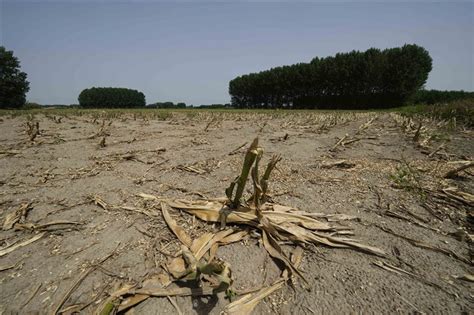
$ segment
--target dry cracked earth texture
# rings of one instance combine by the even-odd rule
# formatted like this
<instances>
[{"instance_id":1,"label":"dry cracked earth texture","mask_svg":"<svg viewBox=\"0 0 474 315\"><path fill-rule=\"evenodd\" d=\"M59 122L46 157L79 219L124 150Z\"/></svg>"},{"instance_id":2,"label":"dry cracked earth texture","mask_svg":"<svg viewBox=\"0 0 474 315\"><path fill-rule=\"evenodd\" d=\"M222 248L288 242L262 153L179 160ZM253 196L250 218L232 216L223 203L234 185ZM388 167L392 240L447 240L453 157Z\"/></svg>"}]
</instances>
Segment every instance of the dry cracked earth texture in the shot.
<instances>
[{"instance_id":1,"label":"dry cracked earth texture","mask_svg":"<svg viewBox=\"0 0 474 315\"><path fill-rule=\"evenodd\" d=\"M95 313L112 293L126 285L138 288L149 278L170 279L164 264L179 250L179 242L163 220L159 202L141 198L140 193L167 198L200 199L224 197L224 191L240 171L246 149L257 135L265 152L264 160L277 153L283 157L270 179L270 197L275 202L309 212L347 215L348 220L341 221L360 242L383 250L387 255L380 257L351 249L302 244L304 252L300 268L309 284L295 279L262 300L252 312L256 314L278 313L285 314L353 313L471 313L473 308L472 243L473 180L471 168L447 173L471 162L474 151L473 131L451 123L404 117L396 113L240 112L167 112L161 115L96 112L82 115L52 114L46 111L35 115L1 116L0 128L0 313ZM268 286L281 276L283 266L270 257L262 245L257 230L239 242L220 247L216 255L231 266L234 289L244 291ZM162 314L167 313L220 314L229 302L224 293L209 296L151 297L121 312L129 314ZM170 209L171 216L194 238L220 228L176 209ZM293 245L286 243L284 250L289 251Z\"/></svg>"}]
</instances>

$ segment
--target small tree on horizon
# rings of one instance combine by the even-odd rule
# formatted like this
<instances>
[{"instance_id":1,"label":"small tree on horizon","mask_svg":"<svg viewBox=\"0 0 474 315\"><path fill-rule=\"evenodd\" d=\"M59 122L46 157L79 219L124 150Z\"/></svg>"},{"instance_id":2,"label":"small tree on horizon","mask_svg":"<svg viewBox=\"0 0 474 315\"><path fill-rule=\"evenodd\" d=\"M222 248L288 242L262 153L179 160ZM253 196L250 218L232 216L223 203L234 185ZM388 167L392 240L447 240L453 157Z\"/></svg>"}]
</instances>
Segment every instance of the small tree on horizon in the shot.
<instances>
[{"instance_id":1,"label":"small tree on horizon","mask_svg":"<svg viewBox=\"0 0 474 315\"><path fill-rule=\"evenodd\" d=\"M13 51L8 51L4 46L0 46L0 108L21 108L26 102L26 94L29 90L29 83L27 80L27 74L20 71L20 63L18 58L13 55Z\"/></svg>"}]
</instances>

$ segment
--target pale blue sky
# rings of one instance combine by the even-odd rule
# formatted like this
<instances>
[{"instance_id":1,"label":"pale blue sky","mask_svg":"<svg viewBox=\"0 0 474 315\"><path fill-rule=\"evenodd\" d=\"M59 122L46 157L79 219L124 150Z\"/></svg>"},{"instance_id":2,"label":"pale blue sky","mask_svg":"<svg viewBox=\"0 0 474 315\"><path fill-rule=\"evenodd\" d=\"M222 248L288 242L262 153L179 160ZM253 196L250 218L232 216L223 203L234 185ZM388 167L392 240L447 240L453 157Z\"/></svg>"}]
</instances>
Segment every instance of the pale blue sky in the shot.
<instances>
[{"instance_id":1,"label":"pale blue sky","mask_svg":"<svg viewBox=\"0 0 474 315\"><path fill-rule=\"evenodd\" d=\"M309 61L316 56L322 57L352 50L365 50L371 47L384 48L400 46L406 43L413 43L426 47L433 59L433 68L427 84L427 88L474 90L473 2L452 2L436 3L428 1L414 3L386 1L382 2L258 2L227 1L215 2L95 1L46 1L0 0L0 43L20 58L22 69L27 73L31 88L27 96L28 100L48 104L64 104L77 103L77 97L81 90L93 86L130 87L144 92L148 103L159 101L183 101L189 104L229 103L228 82L236 76L276 66Z\"/></svg>"}]
</instances>

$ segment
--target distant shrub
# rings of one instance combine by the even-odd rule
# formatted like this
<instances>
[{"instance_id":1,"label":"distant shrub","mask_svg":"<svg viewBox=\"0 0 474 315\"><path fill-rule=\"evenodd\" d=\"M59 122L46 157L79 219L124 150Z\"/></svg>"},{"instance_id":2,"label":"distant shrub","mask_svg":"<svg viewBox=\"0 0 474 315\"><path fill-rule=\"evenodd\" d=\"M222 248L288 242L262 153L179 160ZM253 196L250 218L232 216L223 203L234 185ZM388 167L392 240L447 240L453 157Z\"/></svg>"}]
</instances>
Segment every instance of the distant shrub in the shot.
<instances>
[{"instance_id":1,"label":"distant shrub","mask_svg":"<svg viewBox=\"0 0 474 315\"><path fill-rule=\"evenodd\" d=\"M229 109L234 107L230 106L232 105L227 103L228 104L215 104L207 105L203 104L198 107L198 108L205 109Z\"/></svg>"},{"instance_id":2,"label":"distant shrub","mask_svg":"<svg viewBox=\"0 0 474 315\"><path fill-rule=\"evenodd\" d=\"M149 108L160 108L173 109L182 108L180 109L186 108L186 104L182 102L175 104L172 102L159 102L152 104L146 106Z\"/></svg>"},{"instance_id":3,"label":"distant shrub","mask_svg":"<svg viewBox=\"0 0 474 315\"><path fill-rule=\"evenodd\" d=\"M445 102L449 102L471 98L474 99L474 92L458 91L452 91L430 90L419 90L415 95L413 101L414 104L433 104Z\"/></svg>"},{"instance_id":4,"label":"distant shrub","mask_svg":"<svg viewBox=\"0 0 474 315\"><path fill-rule=\"evenodd\" d=\"M34 102L26 102L24 106L22 107L25 109L39 109L43 107L39 104Z\"/></svg>"},{"instance_id":5,"label":"distant shrub","mask_svg":"<svg viewBox=\"0 0 474 315\"><path fill-rule=\"evenodd\" d=\"M465 99L444 104L435 104L427 107L427 114L435 118L447 120L455 118L458 123L464 124L470 127L474 127L474 97L469 99Z\"/></svg>"},{"instance_id":6,"label":"distant shrub","mask_svg":"<svg viewBox=\"0 0 474 315\"><path fill-rule=\"evenodd\" d=\"M119 108L142 107L146 106L145 96L143 93L136 90L124 88L100 87L91 87L93 88L86 89L81 92L78 98L80 106L87 108Z\"/></svg>"},{"instance_id":7,"label":"distant shrub","mask_svg":"<svg viewBox=\"0 0 474 315\"><path fill-rule=\"evenodd\" d=\"M158 111L153 115L154 119L161 120L165 121L165 120L169 119L174 115L169 111Z\"/></svg>"},{"instance_id":8,"label":"distant shrub","mask_svg":"<svg viewBox=\"0 0 474 315\"><path fill-rule=\"evenodd\" d=\"M423 104L423 105L408 106L402 109L402 113L409 115L416 114L425 116L430 117L441 120L454 120L458 123L470 127L474 127L474 96L473 98L465 99L454 101L447 103L439 103L428 105Z\"/></svg>"}]
</instances>

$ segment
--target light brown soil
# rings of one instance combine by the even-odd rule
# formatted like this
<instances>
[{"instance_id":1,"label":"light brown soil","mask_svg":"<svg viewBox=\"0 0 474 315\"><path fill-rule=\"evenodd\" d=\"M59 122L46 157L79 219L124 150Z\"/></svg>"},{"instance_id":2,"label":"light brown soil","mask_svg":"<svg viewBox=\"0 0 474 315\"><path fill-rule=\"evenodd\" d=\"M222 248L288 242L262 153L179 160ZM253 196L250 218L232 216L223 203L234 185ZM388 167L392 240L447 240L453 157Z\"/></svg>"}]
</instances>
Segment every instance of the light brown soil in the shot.
<instances>
[{"instance_id":1,"label":"light brown soil","mask_svg":"<svg viewBox=\"0 0 474 315\"><path fill-rule=\"evenodd\" d=\"M91 196L98 196L112 206L130 206L140 209L156 209L155 205L136 196L140 193L175 198L223 197L225 189L239 172L245 148L232 155L228 154L258 134L267 159L275 152L284 157L269 182L274 202L312 212L353 214L359 219L346 222L361 242L385 250L389 256L383 259L353 250L311 246L306 248L301 268L311 285L305 289L299 281L294 289L288 285L256 306L255 313L309 314L318 313L470 313L473 308L473 283L456 277L473 274L470 248L472 240L467 211L472 211L472 200L454 201L441 192L445 187L457 187L458 191L472 193L474 185L470 170L453 179L443 179L442 174L452 167L447 161L471 160L474 153L473 131L459 128L450 131L430 121L424 121L420 139L416 144L412 139L416 129L415 123L403 130L401 117L395 114L358 113L328 114L298 112L285 114L213 113L195 111L196 113L174 113L162 121L146 115L134 118L129 113L105 122L105 147L98 146L102 136L91 137L101 129L102 120L89 115L64 117L60 123L42 114L36 116L41 132L32 143L26 133L26 117L1 117L0 126L0 222L24 203L33 203L24 222L39 225L58 220L80 222L80 225L54 226L39 240L0 257L0 313L51 313L86 269L117 249L116 253L86 277L73 291L61 309L74 305L84 313L91 313L111 293L126 283L140 283L150 275L163 273L161 264L167 259L163 252L172 252L178 248L178 242L159 215L155 217L133 211L114 209L105 210L91 201ZM254 237L245 242L221 247L217 255L232 265L235 289L250 289L269 284L280 276L280 269ZM177 298L179 308L186 314L219 314L228 301L221 295L211 298ZM165 298L149 298L129 313L143 314L175 313L177 309ZM172 215L194 238L206 230L218 229L173 209ZM8 229L0 232L0 248L33 237L37 231ZM400 182L409 186L405 189L399 188L396 182L403 169L409 169L416 179ZM395 273L375 265L379 260L411 273ZM328 163L345 159L349 167L325 167ZM346 134L346 140L360 139L331 149ZM444 140L447 144L438 153L428 156ZM438 251L432 248L446 249L455 253L457 257ZM405 238L423 242L424 246L418 246ZM203 174L186 170L187 165ZM365 129L359 127L375 118Z\"/></svg>"}]
</instances>

